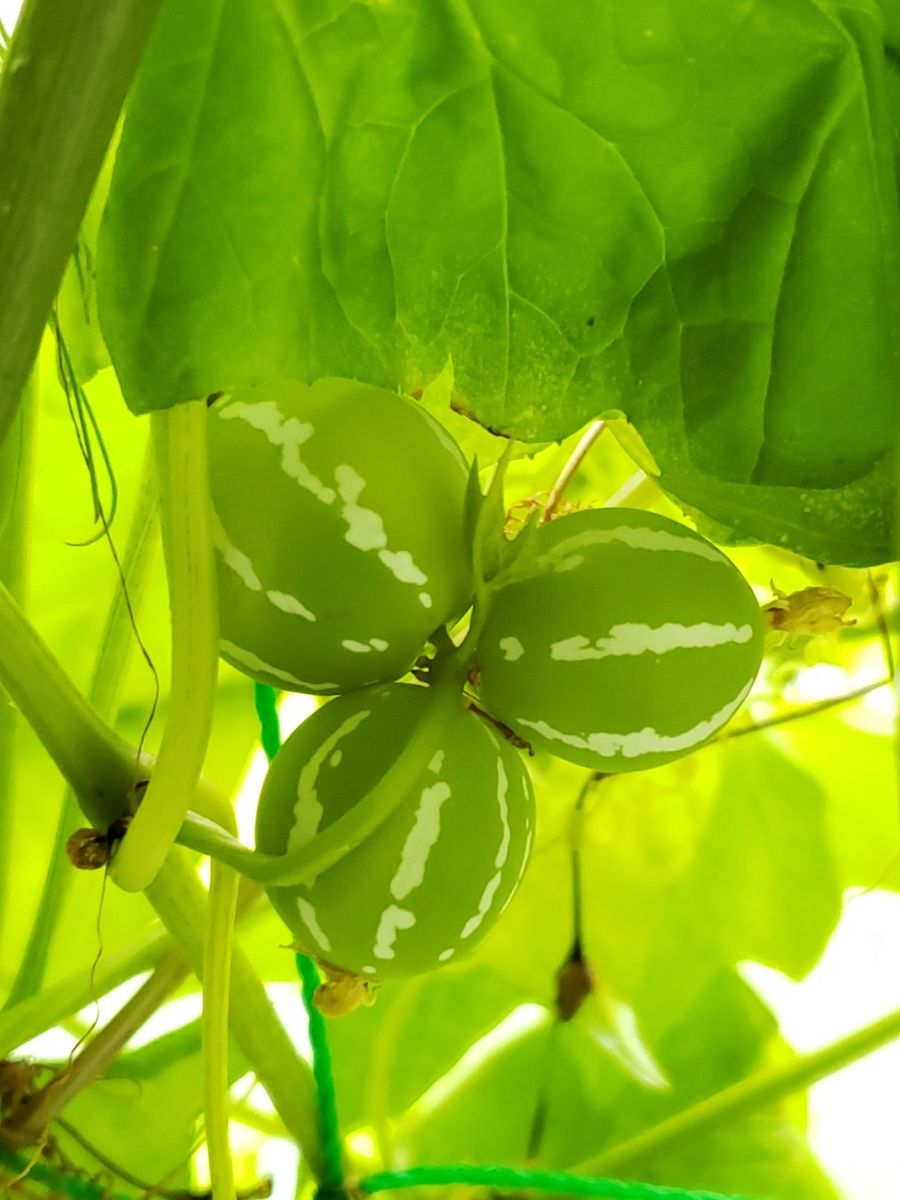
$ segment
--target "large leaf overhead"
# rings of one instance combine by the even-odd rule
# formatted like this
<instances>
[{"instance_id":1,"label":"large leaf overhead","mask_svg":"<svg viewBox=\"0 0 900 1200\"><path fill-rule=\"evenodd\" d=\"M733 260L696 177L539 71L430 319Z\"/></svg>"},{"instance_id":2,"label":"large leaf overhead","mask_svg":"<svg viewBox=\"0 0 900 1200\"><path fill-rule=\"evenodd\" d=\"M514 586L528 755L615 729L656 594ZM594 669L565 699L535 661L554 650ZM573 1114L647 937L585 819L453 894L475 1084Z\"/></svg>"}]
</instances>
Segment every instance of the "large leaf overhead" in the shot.
<instances>
[{"instance_id":1,"label":"large leaf overhead","mask_svg":"<svg viewBox=\"0 0 900 1200\"><path fill-rule=\"evenodd\" d=\"M890 558L891 471L887 459L898 427L898 222L881 7L873 0L588 0L578 5L525 5L506 0L312 0L195 0L167 4L131 99L102 238L99 284L104 329L131 408L140 412L281 374L310 378L332 373L415 390L453 361L457 404L487 426L531 440L559 438L601 412L623 411L646 443L668 491L740 536L781 543L819 560L864 564Z\"/></svg>"}]
</instances>

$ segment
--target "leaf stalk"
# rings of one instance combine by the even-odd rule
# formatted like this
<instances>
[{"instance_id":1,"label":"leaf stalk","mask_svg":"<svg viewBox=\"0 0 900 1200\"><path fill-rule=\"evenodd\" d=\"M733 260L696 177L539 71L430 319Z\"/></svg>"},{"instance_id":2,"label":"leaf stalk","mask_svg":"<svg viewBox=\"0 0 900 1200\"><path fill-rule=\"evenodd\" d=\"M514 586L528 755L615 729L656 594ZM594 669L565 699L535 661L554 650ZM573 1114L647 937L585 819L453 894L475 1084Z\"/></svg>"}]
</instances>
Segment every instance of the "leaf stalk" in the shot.
<instances>
[{"instance_id":1,"label":"leaf stalk","mask_svg":"<svg viewBox=\"0 0 900 1200\"><path fill-rule=\"evenodd\" d=\"M815 1052L799 1056L785 1065L753 1075L715 1094L632 1138L577 1165L573 1170L587 1174L599 1174L632 1169L663 1157L668 1153L768 1107L808 1087L900 1037L900 1009Z\"/></svg>"},{"instance_id":2,"label":"leaf stalk","mask_svg":"<svg viewBox=\"0 0 900 1200\"><path fill-rule=\"evenodd\" d=\"M0 78L0 277L3 281L3 303L0 307L0 445L6 436L39 347L42 332L117 121L162 0L27 0L13 35Z\"/></svg>"}]
</instances>

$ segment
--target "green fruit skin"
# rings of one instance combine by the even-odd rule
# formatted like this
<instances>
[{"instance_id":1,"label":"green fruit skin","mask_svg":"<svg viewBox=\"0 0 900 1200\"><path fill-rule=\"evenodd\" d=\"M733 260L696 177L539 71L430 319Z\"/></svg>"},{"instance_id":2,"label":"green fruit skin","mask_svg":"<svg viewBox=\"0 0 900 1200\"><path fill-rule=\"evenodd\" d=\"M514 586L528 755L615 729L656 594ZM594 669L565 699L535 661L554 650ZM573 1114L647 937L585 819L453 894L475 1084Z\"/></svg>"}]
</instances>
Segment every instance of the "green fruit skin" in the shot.
<instances>
[{"instance_id":1,"label":"green fruit skin","mask_svg":"<svg viewBox=\"0 0 900 1200\"><path fill-rule=\"evenodd\" d=\"M323 379L310 386L284 380L223 396L209 411L210 484L217 550L222 654L237 669L282 689L328 694L345 691L402 676L416 659L430 633L469 606L471 575L464 518L467 471L463 456L449 434L417 403L391 392L347 380Z\"/></svg>"},{"instance_id":2,"label":"green fruit skin","mask_svg":"<svg viewBox=\"0 0 900 1200\"><path fill-rule=\"evenodd\" d=\"M449 717L442 745L398 807L366 840L308 886L267 888L269 898L298 943L321 960L368 978L400 977L431 971L467 952L488 932L513 895L527 865L534 829L534 799L529 775L519 752L461 703ZM274 854L304 843L350 809L380 779L404 750L411 732L432 701L428 689L414 685L394 684L342 696L323 706L291 735L275 758L261 792L255 836L259 850Z\"/></svg>"},{"instance_id":3,"label":"green fruit skin","mask_svg":"<svg viewBox=\"0 0 900 1200\"><path fill-rule=\"evenodd\" d=\"M759 669L763 648L763 622L754 593L732 562L706 539L676 522L644 511L615 508L582 512L553 521L536 531L535 558L494 595L475 655L484 707L534 746L575 763L607 773L652 768L687 754L714 736L743 702Z\"/></svg>"}]
</instances>

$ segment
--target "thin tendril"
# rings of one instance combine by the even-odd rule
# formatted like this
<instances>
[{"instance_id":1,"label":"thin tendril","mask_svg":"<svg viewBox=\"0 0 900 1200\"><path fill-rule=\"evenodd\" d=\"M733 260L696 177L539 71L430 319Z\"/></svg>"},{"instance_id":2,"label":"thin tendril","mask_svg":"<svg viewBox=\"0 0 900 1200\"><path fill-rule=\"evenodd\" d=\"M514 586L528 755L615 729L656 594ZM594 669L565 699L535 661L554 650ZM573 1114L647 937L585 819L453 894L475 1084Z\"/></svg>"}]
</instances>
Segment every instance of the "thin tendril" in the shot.
<instances>
[{"instance_id":1,"label":"thin tendril","mask_svg":"<svg viewBox=\"0 0 900 1200\"><path fill-rule=\"evenodd\" d=\"M98 1027L101 1017L101 1012L96 983L97 972L103 957L104 947L102 928L102 917L107 890L108 868L103 870L95 927L97 942L97 948L89 973L89 988L94 1008L94 1013L91 1021L71 1049L67 1062L66 1073L71 1069L79 1050Z\"/></svg>"},{"instance_id":2,"label":"thin tendril","mask_svg":"<svg viewBox=\"0 0 900 1200\"><path fill-rule=\"evenodd\" d=\"M51 314L50 323L55 336L58 370L80 450L89 475L95 522L100 522L102 527L93 538L72 545L83 546L92 544L108 533L108 527L113 524L118 505L118 486L106 445L92 408L79 382L55 308ZM108 515L101 498L93 445L95 440L110 487L110 501Z\"/></svg>"},{"instance_id":3,"label":"thin tendril","mask_svg":"<svg viewBox=\"0 0 900 1200\"><path fill-rule=\"evenodd\" d=\"M50 320L55 339L58 369L79 448L89 475L95 520L100 522L101 528L95 536L83 542L67 543L72 546L85 547L105 537L116 570L134 638L152 677L153 698L136 749L136 763L140 763L145 743L158 709L161 691L159 675L148 649L140 633L124 572L111 529L118 505L118 487L114 469L100 428L92 408L79 382L59 321L58 314L54 308ZM108 514L100 495L91 434L85 419L85 413L92 429L110 486L110 505ZM81 266L76 252L76 265L81 278Z\"/></svg>"}]
</instances>

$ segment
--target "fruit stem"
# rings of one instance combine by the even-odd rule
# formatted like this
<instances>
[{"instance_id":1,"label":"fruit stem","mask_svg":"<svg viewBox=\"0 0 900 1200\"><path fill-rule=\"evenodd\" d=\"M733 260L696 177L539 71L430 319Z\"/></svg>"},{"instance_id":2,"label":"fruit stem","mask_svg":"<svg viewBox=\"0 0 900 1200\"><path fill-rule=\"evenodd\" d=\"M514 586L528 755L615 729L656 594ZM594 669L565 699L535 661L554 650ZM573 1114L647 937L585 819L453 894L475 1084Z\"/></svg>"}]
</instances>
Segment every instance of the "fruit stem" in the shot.
<instances>
[{"instance_id":1,"label":"fruit stem","mask_svg":"<svg viewBox=\"0 0 900 1200\"><path fill-rule=\"evenodd\" d=\"M432 703L427 706L403 753L369 792L348 811L306 844L281 855L267 854L249 849L216 821L191 811L187 814L177 839L180 844L219 860L250 878L267 885L292 886L308 882L345 857L391 815L407 795L442 742L447 721L454 708L462 704L462 692L456 670L431 687Z\"/></svg>"},{"instance_id":2,"label":"fruit stem","mask_svg":"<svg viewBox=\"0 0 900 1200\"><path fill-rule=\"evenodd\" d=\"M104 830L127 811L128 796L143 773L134 751L105 723L81 695L6 588L0 582L0 682L78 796L81 808L94 826Z\"/></svg>"},{"instance_id":3,"label":"fruit stem","mask_svg":"<svg viewBox=\"0 0 900 1200\"><path fill-rule=\"evenodd\" d=\"M455 680L460 690L465 682L465 666L459 652L460 648L456 645L445 627L440 627L431 637L432 644L435 646L436 654L429 667L428 682L433 686L443 681Z\"/></svg>"},{"instance_id":4,"label":"fruit stem","mask_svg":"<svg viewBox=\"0 0 900 1200\"><path fill-rule=\"evenodd\" d=\"M111 865L111 877L124 891L142 891L153 880L176 837L197 784L211 733L218 663L218 611L210 509L207 480L206 401L192 401L150 415L159 475L159 508L169 590L172 637L172 663L169 711L156 764L143 798Z\"/></svg>"},{"instance_id":5,"label":"fruit stem","mask_svg":"<svg viewBox=\"0 0 900 1200\"><path fill-rule=\"evenodd\" d=\"M590 424L562 469L551 491L546 505L540 519L542 523L550 522L569 484L580 468L590 450L606 427L605 420L597 419Z\"/></svg>"}]
</instances>

